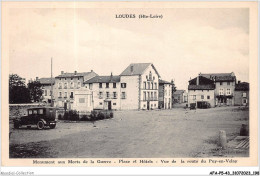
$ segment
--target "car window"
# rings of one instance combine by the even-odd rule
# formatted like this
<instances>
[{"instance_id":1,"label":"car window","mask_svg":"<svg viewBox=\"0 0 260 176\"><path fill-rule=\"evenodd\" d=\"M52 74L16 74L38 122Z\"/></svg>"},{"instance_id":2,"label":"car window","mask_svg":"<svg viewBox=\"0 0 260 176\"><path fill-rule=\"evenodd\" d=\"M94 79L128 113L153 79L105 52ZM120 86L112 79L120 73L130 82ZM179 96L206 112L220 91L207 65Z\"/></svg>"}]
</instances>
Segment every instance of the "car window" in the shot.
<instances>
[{"instance_id":1,"label":"car window","mask_svg":"<svg viewBox=\"0 0 260 176\"><path fill-rule=\"evenodd\" d=\"M38 114L43 114L43 109L39 109L38 112Z\"/></svg>"},{"instance_id":2,"label":"car window","mask_svg":"<svg viewBox=\"0 0 260 176\"><path fill-rule=\"evenodd\" d=\"M33 114L37 114L37 110L33 110Z\"/></svg>"},{"instance_id":3,"label":"car window","mask_svg":"<svg viewBox=\"0 0 260 176\"><path fill-rule=\"evenodd\" d=\"M32 114L32 110L29 110L28 113L30 116Z\"/></svg>"}]
</instances>

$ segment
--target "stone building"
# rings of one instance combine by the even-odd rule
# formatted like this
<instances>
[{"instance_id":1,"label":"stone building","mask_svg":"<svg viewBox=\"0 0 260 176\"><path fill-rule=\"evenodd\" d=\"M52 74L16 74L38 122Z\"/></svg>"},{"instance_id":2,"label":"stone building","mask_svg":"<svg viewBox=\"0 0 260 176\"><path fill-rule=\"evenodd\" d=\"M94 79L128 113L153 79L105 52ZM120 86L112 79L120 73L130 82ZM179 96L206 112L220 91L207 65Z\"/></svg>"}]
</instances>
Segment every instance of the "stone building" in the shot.
<instances>
[{"instance_id":1,"label":"stone building","mask_svg":"<svg viewBox=\"0 0 260 176\"><path fill-rule=\"evenodd\" d=\"M216 106L229 105L234 105L234 94L236 82L236 77L234 73L232 72L230 73L223 73L205 74L198 74L201 76L205 77L214 81L215 87L215 102Z\"/></svg>"},{"instance_id":2,"label":"stone building","mask_svg":"<svg viewBox=\"0 0 260 176\"><path fill-rule=\"evenodd\" d=\"M188 106L189 108L191 104L194 103L196 104L196 107L200 108L205 105L205 103L211 104L210 105L211 107L215 107L215 101L214 103L215 95L215 85L213 80L207 78L202 76L199 76L189 81L188 90Z\"/></svg>"},{"instance_id":3,"label":"stone building","mask_svg":"<svg viewBox=\"0 0 260 176\"><path fill-rule=\"evenodd\" d=\"M120 75L120 81L122 86L121 87L121 91L124 92L125 99L121 99L121 109L157 109L158 107L158 96L159 80L160 76L156 69L152 63L131 63Z\"/></svg>"},{"instance_id":4,"label":"stone building","mask_svg":"<svg viewBox=\"0 0 260 176\"><path fill-rule=\"evenodd\" d=\"M238 85L237 83L235 87L234 98L234 105L243 106L248 106L249 104L249 83L246 82L242 82L238 81Z\"/></svg>"},{"instance_id":5,"label":"stone building","mask_svg":"<svg viewBox=\"0 0 260 176\"><path fill-rule=\"evenodd\" d=\"M56 78L50 79L52 78L40 78L40 80L37 76L36 79L36 81L39 81L42 86L43 93L42 95L43 97L42 102L50 104L51 102L51 83L53 86L54 89L55 79Z\"/></svg>"},{"instance_id":6,"label":"stone building","mask_svg":"<svg viewBox=\"0 0 260 176\"><path fill-rule=\"evenodd\" d=\"M73 73L64 73L62 70L60 75L55 77L54 96L55 102L54 100L54 105L57 107L62 107L65 109L73 109L75 91L84 86L84 81L86 81L98 75L92 70L89 72L85 72L79 73L76 71Z\"/></svg>"},{"instance_id":7,"label":"stone building","mask_svg":"<svg viewBox=\"0 0 260 176\"><path fill-rule=\"evenodd\" d=\"M176 103L182 103L187 102L187 95L185 90L176 90L173 94L173 102Z\"/></svg>"},{"instance_id":8,"label":"stone building","mask_svg":"<svg viewBox=\"0 0 260 176\"><path fill-rule=\"evenodd\" d=\"M163 80L159 80L159 108L162 109L171 109L172 107L172 84L169 82Z\"/></svg>"}]
</instances>

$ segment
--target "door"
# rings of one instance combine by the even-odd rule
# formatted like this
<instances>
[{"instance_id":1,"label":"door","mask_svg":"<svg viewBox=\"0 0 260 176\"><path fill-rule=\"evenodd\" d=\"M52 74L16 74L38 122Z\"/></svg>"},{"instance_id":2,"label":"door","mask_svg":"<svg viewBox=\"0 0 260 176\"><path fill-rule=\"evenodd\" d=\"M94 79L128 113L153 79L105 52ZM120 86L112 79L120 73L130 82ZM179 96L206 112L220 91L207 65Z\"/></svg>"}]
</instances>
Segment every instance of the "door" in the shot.
<instances>
[{"instance_id":1,"label":"door","mask_svg":"<svg viewBox=\"0 0 260 176\"><path fill-rule=\"evenodd\" d=\"M150 106L149 100L147 103L147 110L151 109L150 108L149 106Z\"/></svg>"},{"instance_id":2,"label":"door","mask_svg":"<svg viewBox=\"0 0 260 176\"><path fill-rule=\"evenodd\" d=\"M108 110L109 110L113 109L111 107L111 101L108 101Z\"/></svg>"}]
</instances>

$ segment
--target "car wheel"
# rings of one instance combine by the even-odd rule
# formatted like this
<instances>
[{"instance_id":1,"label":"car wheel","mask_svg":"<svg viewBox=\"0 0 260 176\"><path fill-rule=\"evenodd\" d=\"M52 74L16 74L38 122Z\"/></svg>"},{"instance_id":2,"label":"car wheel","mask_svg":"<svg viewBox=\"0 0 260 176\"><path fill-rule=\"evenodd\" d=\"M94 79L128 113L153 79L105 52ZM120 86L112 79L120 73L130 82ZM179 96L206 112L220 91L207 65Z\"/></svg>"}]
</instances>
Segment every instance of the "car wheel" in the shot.
<instances>
[{"instance_id":1,"label":"car wheel","mask_svg":"<svg viewBox=\"0 0 260 176\"><path fill-rule=\"evenodd\" d=\"M14 128L17 129L19 129L20 125L19 122L15 122L14 124Z\"/></svg>"},{"instance_id":2,"label":"car wheel","mask_svg":"<svg viewBox=\"0 0 260 176\"><path fill-rule=\"evenodd\" d=\"M41 130L44 128L44 124L43 121L38 121L37 126L38 129Z\"/></svg>"},{"instance_id":3,"label":"car wheel","mask_svg":"<svg viewBox=\"0 0 260 176\"><path fill-rule=\"evenodd\" d=\"M56 126L56 124L54 124L49 126L51 127L49 128L54 129Z\"/></svg>"}]
</instances>

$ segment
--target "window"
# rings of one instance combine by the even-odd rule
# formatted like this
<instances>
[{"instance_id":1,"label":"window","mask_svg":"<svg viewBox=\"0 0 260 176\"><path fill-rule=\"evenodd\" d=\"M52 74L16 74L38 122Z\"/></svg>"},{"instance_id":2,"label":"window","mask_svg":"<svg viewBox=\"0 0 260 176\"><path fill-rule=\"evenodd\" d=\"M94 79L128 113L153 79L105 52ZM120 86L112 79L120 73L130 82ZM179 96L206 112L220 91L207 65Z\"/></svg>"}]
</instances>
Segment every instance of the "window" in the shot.
<instances>
[{"instance_id":1,"label":"window","mask_svg":"<svg viewBox=\"0 0 260 176\"><path fill-rule=\"evenodd\" d=\"M37 110L33 110L33 114L37 114Z\"/></svg>"},{"instance_id":2,"label":"window","mask_svg":"<svg viewBox=\"0 0 260 176\"><path fill-rule=\"evenodd\" d=\"M106 83L106 88L109 88L109 83Z\"/></svg>"},{"instance_id":3,"label":"window","mask_svg":"<svg viewBox=\"0 0 260 176\"><path fill-rule=\"evenodd\" d=\"M99 92L99 99L103 99L103 92Z\"/></svg>"},{"instance_id":4,"label":"window","mask_svg":"<svg viewBox=\"0 0 260 176\"><path fill-rule=\"evenodd\" d=\"M221 83L220 81L220 85L223 85L222 81Z\"/></svg>"},{"instance_id":5,"label":"window","mask_svg":"<svg viewBox=\"0 0 260 176\"><path fill-rule=\"evenodd\" d=\"M153 83L151 83L151 89L153 89Z\"/></svg>"},{"instance_id":6,"label":"window","mask_svg":"<svg viewBox=\"0 0 260 176\"><path fill-rule=\"evenodd\" d=\"M73 98L73 92L71 92L70 97L71 98Z\"/></svg>"},{"instance_id":7,"label":"window","mask_svg":"<svg viewBox=\"0 0 260 176\"><path fill-rule=\"evenodd\" d=\"M157 83L154 83L154 89L157 89Z\"/></svg>"},{"instance_id":8,"label":"window","mask_svg":"<svg viewBox=\"0 0 260 176\"><path fill-rule=\"evenodd\" d=\"M143 99L144 100L146 100L146 92L144 90Z\"/></svg>"},{"instance_id":9,"label":"window","mask_svg":"<svg viewBox=\"0 0 260 176\"><path fill-rule=\"evenodd\" d=\"M122 97L120 98L125 99L126 99L126 93L124 92L122 92Z\"/></svg>"},{"instance_id":10,"label":"window","mask_svg":"<svg viewBox=\"0 0 260 176\"><path fill-rule=\"evenodd\" d=\"M116 103L113 103L113 105L116 105Z\"/></svg>"},{"instance_id":11,"label":"window","mask_svg":"<svg viewBox=\"0 0 260 176\"><path fill-rule=\"evenodd\" d=\"M113 83L113 88L116 88L116 83Z\"/></svg>"},{"instance_id":12,"label":"window","mask_svg":"<svg viewBox=\"0 0 260 176\"><path fill-rule=\"evenodd\" d=\"M74 86L72 81L70 84L70 88L73 88Z\"/></svg>"},{"instance_id":13,"label":"window","mask_svg":"<svg viewBox=\"0 0 260 176\"><path fill-rule=\"evenodd\" d=\"M151 92L151 100L153 100L153 92Z\"/></svg>"},{"instance_id":14,"label":"window","mask_svg":"<svg viewBox=\"0 0 260 176\"><path fill-rule=\"evenodd\" d=\"M85 98L79 98L79 103L85 103Z\"/></svg>"},{"instance_id":15,"label":"window","mask_svg":"<svg viewBox=\"0 0 260 176\"><path fill-rule=\"evenodd\" d=\"M78 88L82 87L81 86L81 82L78 82Z\"/></svg>"},{"instance_id":16,"label":"window","mask_svg":"<svg viewBox=\"0 0 260 176\"><path fill-rule=\"evenodd\" d=\"M28 113L30 116L32 114L32 110L29 110Z\"/></svg>"},{"instance_id":17,"label":"window","mask_svg":"<svg viewBox=\"0 0 260 176\"><path fill-rule=\"evenodd\" d=\"M154 99L157 100L157 92L154 92Z\"/></svg>"},{"instance_id":18,"label":"window","mask_svg":"<svg viewBox=\"0 0 260 176\"><path fill-rule=\"evenodd\" d=\"M109 98L110 97L109 92L106 92L106 98Z\"/></svg>"},{"instance_id":19,"label":"window","mask_svg":"<svg viewBox=\"0 0 260 176\"><path fill-rule=\"evenodd\" d=\"M146 89L146 82L143 82L143 88Z\"/></svg>"},{"instance_id":20,"label":"window","mask_svg":"<svg viewBox=\"0 0 260 176\"><path fill-rule=\"evenodd\" d=\"M204 95L201 95L201 99L204 99Z\"/></svg>"},{"instance_id":21,"label":"window","mask_svg":"<svg viewBox=\"0 0 260 176\"><path fill-rule=\"evenodd\" d=\"M47 96L47 90L45 90L45 96Z\"/></svg>"},{"instance_id":22,"label":"window","mask_svg":"<svg viewBox=\"0 0 260 176\"><path fill-rule=\"evenodd\" d=\"M196 95L193 95L193 100L196 100Z\"/></svg>"},{"instance_id":23,"label":"window","mask_svg":"<svg viewBox=\"0 0 260 176\"><path fill-rule=\"evenodd\" d=\"M62 92L59 92L59 97L62 97Z\"/></svg>"},{"instance_id":24,"label":"window","mask_svg":"<svg viewBox=\"0 0 260 176\"><path fill-rule=\"evenodd\" d=\"M224 89L222 88L220 89L219 90L219 95L224 95Z\"/></svg>"},{"instance_id":25,"label":"window","mask_svg":"<svg viewBox=\"0 0 260 176\"><path fill-rule=\"evenodd\" d=\"M67 98L67 92L65 92L64 98Z\"/></svg>"},{"instance_id":26,"label":"window","mask_svg":"<svg viewBox=\"0 0 260 176\"><path fill-rule=\"evenodd\" d=\"M113 98L116 99L117 99L117 92L113 92Z\"/></svg>"},{"instance_id":27,"label":"window","mask_svg":"<svg viewBox=\"0 0 260 176\"><path fill-rule=\"evenodd\" d=\"M99 105L102 105L102 102L100 102Z\"/></svg>"},{"instance_id":28,"label":"window","mask_svg":"<svg viewBox=\"0 0 260 176\"><path fill-rule=\"evenodd\" d=\"M230 82L227 82L227 85L230 85Z\"/></svg>"},{"instance_id":29,"label":"window","mask_svg":"<svg viewBox=\"0 0 260 176\"><path fill-rule=\"evenodd\" d=\"M39 109L38 112L38 114L43 114L43 109Z\"/></svg>"},{"instance_id":30,"label":"window","mask_svg":"<svg viewBox=\"0 0 260 176\"><path fill-rule=\"evenodd\" d=\"M153 80L155 80L155 77L153 75Z\"/></svg>"},{"instance_id":31,"label":"window","mask_svg":"<svg viewBox=\"0 0 260 176\"><path fill-rule=\"evenodd\" d=\"M247 94L244 92L242 96L245 98L246 98Z\"/></svg>"},{"instance_id":32,"label":"window","mask_svg":"<svg viewBox=\"0 0 260 176\"><path fill-rule=\"evenodd\" d=\"M150 92L147 92L147 100L150 100Z\"/></svg>"},{"instance_id":33,"label":"window","mask_svg":"<svg viewBox=\"0 0 260 176\"><path fill-rule=\"evenodd\" d=\"M226 90L226 95L231 95L231 89L229 88L227 89Z\"/></svg>"},{"instance_id":34,"label":"window","mask_svg":"<svg viewBox=\"0 0 260 176\"><path fill-rule=\"evenodd\" d=\"M152 74L150 70L149 76L149 80L152 80Z\"/></svg>"},{"instance_id":35,"label":"window","mask_svg":"<svg viewBox=\"0 0 260 176\"><path fill-rule=\"evenodd\" d=\"M67 89L67 83L64 83L64 89Z\"/></svg>"},{"instance_id":36,"label":"window","mask_svg":"<svg viewBox=\"0 0 260 176\"><path fill-rule=\"evenodd\" d=\"M126 83L121 83L121 88L126 88Z\"/></svg>"},{"instance_id":37,"label":"window","mask_svg":"<svg viewBox=\"0 0 260 176\"><path fill-rule=\"evenodd\" d=\"M146 108L146 105L144 103L143 107Z\"/></svg>"},{"instance_id":38,"label":"window","mask_svg":"<svg viewBox=\"0 0 260 176\"><path fill-rule=\"evenodd\" d=\"M73 78L70 79L73 80Z\"/></svg>"},{"instance_id":39,"label":"window","mask_svg":"<svg viewBox=\"0 0 260 176\"><path fill-rule=\"evenodd\" d=\"M89 89L92 90L93 88L93 84L91 82L89 85Z\"/></svg>"},{"instance_id":40,"label":"window","mask_svg":"<svg viewBox=\"0 0 260 176\"><path fill-rule=\"evenodd\" d=\"M66 78L65 79L66 81Z\"/></svg>"},{"instance_id":41,"label":"window","mask_svg":"<svg viewBox=\"0 0 260 176\"><path fill-rule=\"evenodd\" d=\"M59 89L62 89L62 83L59 83Z\"/></svg>"},{"instance_id":42,"label":"window","mask_svg":"<svg viewBox=\"0 0 260 176\"><path fill-rule=\"evenodd\" d=\"M207 99L210 99L210 96L208 94Z\"/></svg>"},{"instance_id":43,"label":"window","mask_svg":"<svg viewBox=\"0 0 260 176\"><path fill-rule=\"evenodd\" d=\"M247 103L247 99L243 99L243 102L244 104Z\"/></svg>"},{"instance_id":44,"label":"window","mask_svg":"<svg viewBox=\"0 0 260 176\"><path fill-rule=\"evenodd\" d=\"M148 82L148 89L150 89L150 82Z\"/></svg>"}]
</instances>

